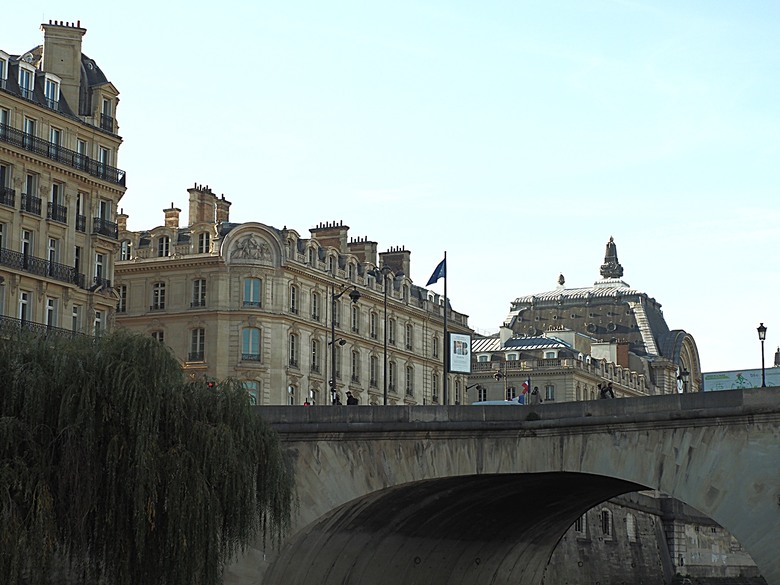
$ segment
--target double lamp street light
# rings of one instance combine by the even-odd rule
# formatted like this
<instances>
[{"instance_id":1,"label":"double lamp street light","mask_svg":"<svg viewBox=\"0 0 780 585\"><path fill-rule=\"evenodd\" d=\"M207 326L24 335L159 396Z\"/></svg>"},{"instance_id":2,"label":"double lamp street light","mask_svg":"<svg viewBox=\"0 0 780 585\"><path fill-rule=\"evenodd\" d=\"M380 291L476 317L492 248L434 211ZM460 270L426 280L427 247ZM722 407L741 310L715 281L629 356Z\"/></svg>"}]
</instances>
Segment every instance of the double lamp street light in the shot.
<instances>
[{"instance_id":1,"label":"double lamp street light","mask_svg":"<svg viewBox=\"0 0 780 585\"><path fill-rule=\"evenodd\" d=\"M330 379L331 397L331 401L332 405L336 405L338 396L336 388L336 349L335 345L337 342L340 346L344 346L347 342L342 338L336 339L335 331L336 321L336 308L338 300L348 291L348 286L344 287L337 295L335 291L335 284L331 289L331 339L329 343L331 347L331 375ZM357 303L361 296L360 292L354 286L348 295L353 304Z\"/></svg>"}]
</instances>

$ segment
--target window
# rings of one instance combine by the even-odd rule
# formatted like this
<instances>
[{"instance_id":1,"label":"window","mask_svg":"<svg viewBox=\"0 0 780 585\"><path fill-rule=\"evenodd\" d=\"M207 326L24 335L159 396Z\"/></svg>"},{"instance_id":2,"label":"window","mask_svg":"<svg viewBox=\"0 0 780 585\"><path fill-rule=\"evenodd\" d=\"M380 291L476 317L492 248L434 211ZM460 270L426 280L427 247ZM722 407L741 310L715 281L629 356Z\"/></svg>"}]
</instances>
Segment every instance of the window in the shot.
<instances>
[{"instance_id":1,"label":"window","mask_svg":"<svg viewBox=\"0 0 780 585\"><path fill-rule=\"evenodd\" d=\"M82 326L81 322L82 308L78 305L74 305L72 308L72 313L71 330L75 332L81 331Z\"/></svg>"},{"instance_id":2,"label":"window","mask_svg":"<svg viewBox=\"0 0 780 585\"><path fill-rule=\"evenodd\" d=\"M127 309L127 285L119 285L117 290L118 294L117 311L119 313L125 313Z\"/></svg>"},{"instance_id":3,"label":"window","mask_svg":"<svg viewBox=\"0 0 780 585\"><path fill-rule=\"evenodd\" d=\"M514 353L511 353L507 355L507 361L517 361L518 357L518 355Z\"/></svg>"},{"instance_id":4,"label":"window","mask_svg":"<svg viewBox=\"0 0 780 585\"><path fill-rule=\"evenodd\" d=\"M296 285L292 284L289 289L289 309L291 313L296 314L298 313L298 288Z\"/></svg>"},{"instance_id":5,"label":"window","mask_svg":"<svg viewBox=\"0 0 780 585\"><path fill-rule=\"evenodd\" d=\"M311 371L316 373L320 372L320 342L314 338L311 342Z\"/></svg>"},{"instance_id":6,"label":"window","mask_svg":"<svg viewBox=\"0 0 780 585\"><path fill-rule=\"evenodd\" d=\"M295 405L296 403L296 389L293 385L289 385L288 388L288 404L291 405Z\"/></svg>"},{"instance_id":7,"label":"window","mask_svg":"<svg viewBox=\"0 0 780 585\"><path fill-rule=\"evenodd\" d=\"M396 364L394 361L390 361L388 365L388 387L390 392L395 392L396 370Z\"/></svg>"},{"instance_id":8,"label":"window","mask_svg":"<svg viewBox=\"0 0 780 585\"><path fill-rule=\"evenodd\" d=\"M434 358L438 358L439 356L439 340L438 336L434 335L432 341L432 354Z\"/></svg>"},{"instance_id":9,"label":"window","mask_svg":"<svg viewBox=\"0 0 780 585\"><path fill-rule=\"evenodd\" d=\"M328 270L331 274L335 274L335 265L336 267L335 259L333 256L329 256L328 261Z\"/></svg>"},{"instance_id":10,"label":"window","mask_svg":"<svg viewBox=\"0 0 780 585\"><path fill-rule=\"evenodd\" d=\"M95 253L95 272L94 281L96 285L102 285L106 283L104 277L105 269L105 255L101 253Z\"/></svg>"},{"instance_id":11,"label":"window","mask_svg":"<svg viewBox=\"0 0 780 585\"><path fill-rule=\"evenodd\" d=\"M100 121L100 128L110 132L114 132L113 111L113 105L110 99L103 98L102 101Z\"/></svg>"},{"instance_id":12,"label":"window","mask_svg":"<svg viewBox=\"0 0 780 585\"><path fill-rule=\"evenodd\" d=\"M405 329L405 345L407 350L413 350L413 328L412 324L406 324Z\"/></svg>"},{"instance_id":13,"label":"window","mask_svg":"<svg viewBox=\"0 0 780 585\"><path fill-rule=\"evenodd\" d=\"M607 538L612 536L612 514L610 510L605 508L601 510L600 517L601 527L602 533L606 539Z\"/></svg>"},{"instance_id":14,"label":"window","mask_svg":"<svg viewBox=\"0 0 780 585\"><path fill-rule=\"evenodd\" d=\"M62 133L60 129L54 127L50 127L49 138L49 158L57 159L59 155L59 151L61 143L61 135Z\"/></svg>"},{"instance_id":15,"label":"window","mask_svg":"<svg viewBox=\"0 0 780 585\"><path fill-rule=\"evenodd\" d=\"M206 307L206 279L195 279L193 282L192 307Z\"/></svg>"},{"instance_id":16,"label":"window","mask_svg":"<svg viewBox=\"0 0 780 585\"><path fill-rule=\"evenodd\" d=\"M0 250L2 250L5 246L4 234L5 232L5 224L0 223Z\"/></svg>"},{"instance_id":17,"label":"window","mask_svg":"<svg viewBox=\"0 0 780 585\"><path fill-rule=\"evenodd\" d=\"M388 332L387 330L389 344L395 345L395 341L396 335L395 336L396 325L396 320L392 318L388 320Z\"/></svg>"},{"instance_id":18,"label":"window","mask_svg":"<svg viewBox=\"0 0 780 585\"><path fill-rule=\"evenodd\" d=\"M59 240L54 238L48 238L48 251L49 271L51 275L54 269L54 264L59 261Z\"/></svg>"},{"instance_id":19,"label":"window","mask_svg":"<svg viewBox=\"0 0 780 585\"><path fill-rule=\"evenodd\" d=\"M198 253L210 253L210 234L207 232L201 232L198 236Z\"/></svg>"},{"instance_id":20,"label":"window","mask_svg":"<svg viewBox=\"0 0 780 585\"><path fill-rule=\"evenodd\" d=\"M377 339L377 314L373 312L369 313L369 334L372 339Z\"/></svg>"},{"instance_id":21,"label":"window","mask_svg":"<svg viewBox=\"0 0 780 585\"><path fill-rule=\"evenodd\" d=\"M378 373L378 358L375 356L371 356L370 359L369 382L371 387L377 387Z\"/></svg>"},{"instance_id":22,"label":"window","mask_svg":"<svg viewBox=\"0 0 780 585\"><path fill-rule=\"evenodd\" d=\"M74 268L76 273L80 273L81 269L81 264L82 248L79 246L74 246Z\"/></svg>"},{"instance_id":23,"label":"window","mask_svg":"<svg viewBox=\"0 0 780 585\"><path fill-rule=\"evenodd\" d=\"M289 365L292 367L298 367L298 335L292 332L289 336Z\"/></svg>"},{"instance_id":24,"label":"window","mask_svg":"<svg viewBox=\"0 0 780 585\"><path fill-rule=\"evenodd\" d=\"M353 332L359 332L359 309L354 303L351 307L351 328Z\"/></svg>"},{"instance_id":25,"label":"window","mask_svg":"<svg viewBox=\"0 0 780 585\"><path fill-rule=\"evenodd\" d=\"M312 319L318 321L320 318L320 314L321 310L320 308L321 304L321 300L320 293L316 292L312 292L311 301Z\"/></svg>"},{"instance_id":26,"label":"window","mask_svg":"<svg viewBox=\"0 0 780 585\"><path fill-rule=\"evenodd\" d=\"M628 541L630 543L636 543L638 539L636 519L632 513L627 513L626 520L626 525Z\"/></svg>"},{"instance_id":27,"label":"window","mask_svg":"<svg viewBox=\"0 0 780 585\"><path fill-rule=\"evenodd\" d=\"M75 166L78 169L83 170L86 168L86 164L88 157L88 145L86 141L81 139L77 139L76 146L76 156L74 160Z\"/></svg>"},{"instance_id":28,"label":"window","mask_svg":"<svg viewBox=\"0 0 780 585\"><path fill-rule=\"evenodd\" d=\"M160 331L154 331L150 334L154 339L160 343L164 343L164 331L158 330Z\"/></svg>"},{"instance_id":29,"label":"window","mask_svg":"<svg viewBox=\"0 0 780 585\"><path fill-rule=\"evenodd\" d=\"M242 381L242 387L246 390L249 398L249 402L251 406L255 406L259 404L259 382L252 380L246 380Z\"/></svg>"},{"instance_id":30,"label":"window","mask_svg":"<svg viewBox=\"0 0 780 585\"><path fill-rule=\"evenodd\" d=\"M412 366L407 366L406 369L405 392L407 396L413 396L414 388L414 370Z\"/></svg>"},{"instance_id":31,"label":"window","mask_svg":"<svg viewBox=\"0 0 780 585\"><path fill-rule=\"evenodd\" d=\"M83 210L84 202L87 196L81 192L77 193L75 208L76 218L76 230L82 232L82 233L86 231L86 217Z\"/></svg>"},{"instance_id":32,"label":"window","mask_svg":"<svg viewBox=\"0 0 780 585\"><path fill-rule=\"evenodd\" d=\"M360 382L360 355L358 351L353 350L351 354L351 380L354 382Z\"/></svg>"},{"instance_id":33,"label":"window","mask_svg":"<svg viewBox=\"0 0 780 585\"><path fill-rule=\"evenodd\" d=\"M437 373L433 373L431 379L431 385L433 401L435 402L438 401L438 393L439 379Z\"/></svg>"},{"instance_id":34,"label":"window","mask_svg":"<svg viewBox=\"0 0 780 585\"><path fill-rule=\"evenodd\" d=\"M153 294L152 299L152 304L149 310L164 310L166 302L166 286L164 282L153 283L152 290Z\"/></svg>"},{"instance_id":35,"label":"window","mask_svg":"<svg viewBox=\"0 0 780 585\"><path fill-rule=\"evenodd\" d=\"M51 298L47 298L46 307L46 313L45 324L48 328L57 326L57 319L58 313L57 311L58 303L57 299Z\"/></svg>"},{"instance_id":36,"label":"window","mask_svg":"<svg viewBox=\"0 0 780 585\"><path fill-rule=\"evenodd\" d=\"M170 240L169 236L165 235L158 238L158 249L157 253L158 257L165 257L169 256L170 250Z\"/></svg>"},{"instance_id":37,"label":"window","mask_svg":"<svg viewBox=\"0 0 780 585\"><path fill-rule=\"evenodd\" d=\"M336 300L333 305L332 309L334 314L333 315L333 321L336 327L340 328L341 314L341 300Z\"/></svg>"},{"instance_id":38,"label":"window","mask_svg":"<svg viewBox=\"0 0 780 585\"><path fill-rule=\"evenodd\" d=\"M476 389L477 389L478 393L478 401L486 401L487 399L487 392L486 388L480 385L478 385Z\"/></svg>"},{"instance_id":39,"label":"window","mask_svg":"<svg viewBox=\"0 0 780 585\"><path fill-rule=\"evenodd\" d=\"M243 306L247 307L261 307L261 280L256 278L247 278L244 281Z\"/></svg>"},{"instance_id":40,"label":"window","mask_svg":"<svg viewBox=\"0 0 780 585\"><path fill-rule=\"evenodd\" d=\"M508 386L506 389L505 394L505 399L509 401L510 401L516 398L517 394L516 387L512 386Z\"/></svg>"},{"instance_id":41,"label":"window","mask_svg":"<svg viewBox=\"0 0 780 585\"><path fill-rule=\"evenodd\" d=\"M25 179L25 190L22 195L21 204L21 210L33 214L40 215L41 207L41 203L40 198L36 196L38 185L38 176L33 173L27 173Z\"/></svg>"},{"instance_id":42,"label":"window","mask_svg":"<svg viewBox=\"0 0 780 585\"><path fill-rule=\"evenodd\" d=\"M253 327L242 328L242 354L241 359L245 361L260 361L260 329Z\"/></svg>"},{"instance_id":43,"label":"window","mask_svg":"<svg viewBox=\"0 0 780 585\"><path fill-rule=\"evenodd\" d=\"M191 339L190 352L188 357L188 361L193 362L201 362L205 361L205 329L201 328L196 328L191 331Z\"/></svg>"},{"instance_id":44,"label":"window","mask_svg":"<svg viewBox=\"0 0 780 585\"><path fill-rule=\"evenodd\" d=\"M20 61L19 66L19 70L18 81L20 90L22 97L29 99L33 99L35 73L33 68L25 64Z\"/></svg>"},{"instance_id":45,"label":"window","mask_svg":"<svg viewBox=\"0 0 780 585\"><path fill-rule=\"evenodd\" d=\"M355 280L355 267L351 262L348 266L348 278L351 282Z\"/></svg>"},{"instance_id":46,"label":"window","mask_svg":"<svg viewBox=\"0 0 780 585\"><path fill-rule=\"evenodd\" d=\"M98 169L98 174L101 178L105 178L107 174L108 167L111 163L111 153L109 149L104 147L99 147L98 154L98 160L99 164Z\"/></svg>"},{"instance_id":47,"label":"window","mask_svg":"<svg viewBox=\"0 0 780 585\"><path fill-rule=\"evenodd\" d=\"M124 261L132 259L132 244L129 240L125 240L121 242L120 249L120 260Z\"/></svg>"},{"instance_id":48,"label":"window","mask_svg":"<svg viewBox=\"0 0 780 585\"><path fill-rule=\"evenodd\" d=\"M95 311L94 326L94 336L100 336L103 332L105 328L104 315L103 311L97 310Z\"/></svg>"},{"instance_id":49,"label":"window","mask_svg":"<svg viewBox=\"0 0 780 585\"><path fill-rule=\"evenodd\" d=\"M545 401L554 401L555 399L555 386L553 385L547 385L545 388Z\"/></svg>"},{"instance_id":50,"label":"window","mask_svg":"<svg viewBox=\"0 0 780 585\"><path fill-rule=\"evenodd\" d=\"M587 518L586 514L581 515L575 522L574 527L575 532L580 536L586 535L587 525Z\"/></svg>"},{"instance_id":51,"label":"window","mask_svg":"<svg viewBox=\"0 0 780 585\"><path fill-rule=\"evenodd\" d=\"M59 80L47 73L44 85L44 94L47 107L53 110L59 110L60 88Z\"/></svg>"},{"instance_id":52,"label":"window","mask_svg":"<svg viewBox=\"0 0 780 585\"><path fill-rule=\"evenodd\" d=\"M32 231L24 229L22 231L22 242L21 251L23 256L22 260L23 264L23 268L28 268L29 264L29 257L33 255L33 235Z\"/></svg>"},{"instance_id":53,"label":"window","mask_svg":"<svg viewBox=\"0 0 780 585\"><path fill-rule=\"evenodd\" d=\"M310 248L307 251L307 258L308 264L313 266L314 264L315 256L314 249Z\"/></svg>"},{"instance_id":54,"label":"window","mask_svg":"<svg viewBox=\"0 0 780 585\"><path fill-rule=\"evenodd\" d=\"M8 74L8 60L9 56L7 53L0 51L0 88L5 88Z\"/></svg>"},{"instance_id":55,"label":"window","mask_svg":"<svg viewBox=\"0 0 780 585\"><path fill-rule=\"evenodd\" d=\"M461 404L461 383L458 379L455 383L455 404Z\"/></svg>"},{"instance_id":56,"label":"window","mask_svg":"<svg viewBox=\"0 0 780 585\"><path fill-rule=\"evenodd\" d=\"M36 121L30 118L24 118L23 125L23 144L24 148L29 149L33 149L36 135Z\"/></svg>"},{"instance_id":57,"label":"window","mask_svg":"<svg viewBox=\"0 0 780 585\"><path fill-rule=\"evenodd\" d=\"M553 359L557 358L557 352L555 351L546 351L545 354L545 359Z\"/></svg>"}]
</instances>

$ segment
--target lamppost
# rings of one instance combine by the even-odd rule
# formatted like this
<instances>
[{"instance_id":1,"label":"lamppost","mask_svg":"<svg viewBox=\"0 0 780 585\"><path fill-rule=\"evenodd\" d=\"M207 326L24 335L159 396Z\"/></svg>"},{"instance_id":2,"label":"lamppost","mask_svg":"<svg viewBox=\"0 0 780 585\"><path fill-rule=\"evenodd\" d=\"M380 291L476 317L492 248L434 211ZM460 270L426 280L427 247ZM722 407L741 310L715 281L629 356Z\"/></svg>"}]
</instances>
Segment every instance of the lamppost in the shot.
<instances>
[{"instance_id":1,"label":"lamppost","mask_svg":"<svg viewBox=\"0 0 780 585\"><path fill-rule=\"evenodd\" d=\"M331 288L331 340L329 344L331 347L331 377L330 381L332 405L335 405L337 396L336 389L336 349L335 344L338 343L341 347L347 342L343 339L336 340L335 332L336 312L336 302L347 292L348 288L346 285L337 295L335 292L335 284ZM354 286L348 295L353 304L358 302L361 296L360 292Z\"/></svg>"},{"instance_id":2,"label":"lamppost","mask_svg":"<svg viewBox=\"0 0 780 585\"><path fill-rule=\"evenodd\" d=\"M387 302L388 296L387 275L392 269L384 265L375 269L370 272L376 279L381 274L383 278L383 305L384 309L383 320L383 405L388 405L388 380L387 373L388 363L387 359L388 337L388 332L387 328L388 322Z\"/></svg>"},{"instance_id":3,"label":"lamppost","mask_svg":"<svg viewBox=\"0 0 780 585\"><path fill-rule=\"evenodd\" d=\"M766 336L767 327L761 322L757 330L759 339L761 343L761 347L762 379L762 387L766 387L765 370L764 344Z\"/></svg>"}]
</instances>

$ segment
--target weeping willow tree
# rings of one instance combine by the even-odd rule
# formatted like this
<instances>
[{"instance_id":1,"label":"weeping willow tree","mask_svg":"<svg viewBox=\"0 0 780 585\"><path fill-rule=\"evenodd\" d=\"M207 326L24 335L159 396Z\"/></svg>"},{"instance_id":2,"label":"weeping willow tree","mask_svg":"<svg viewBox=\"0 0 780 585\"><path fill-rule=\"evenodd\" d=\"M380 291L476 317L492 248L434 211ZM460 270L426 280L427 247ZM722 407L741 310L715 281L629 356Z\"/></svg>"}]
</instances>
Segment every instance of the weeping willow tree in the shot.
<instances>
[{"instance_id":1,"label":"weeping willow tree","mask_svg":"<svg viewBox=\"0 0 780 585\"><path fill-rule=\"evenodd\" d=\"M24 336L0 342L0 542L0 581L8 585L34 585L59 582L89 583L177 585L219 584L224 564L255 538L280 539L290 520L294 481L275 434L250 412L247 394L238 383L228 381L210 389L204 382L186 383L176 360L166 348L149 337L119 332L100 339L55 340Z\"/></svg>"}]
</instances>

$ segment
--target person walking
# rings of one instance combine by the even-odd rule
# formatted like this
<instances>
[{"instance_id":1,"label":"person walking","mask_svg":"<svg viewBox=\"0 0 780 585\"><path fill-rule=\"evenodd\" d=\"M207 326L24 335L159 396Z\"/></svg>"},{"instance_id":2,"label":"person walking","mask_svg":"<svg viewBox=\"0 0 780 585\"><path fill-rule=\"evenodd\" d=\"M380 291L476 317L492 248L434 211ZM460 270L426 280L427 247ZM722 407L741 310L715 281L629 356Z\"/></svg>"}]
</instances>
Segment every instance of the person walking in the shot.
<instances>
[{"instance_id":1,"label":"person walking","mask_svg":"<svg viewBox=\"0 0 780 585\"><path fill-rule=\"evenodd\" d=\"M542 401L541 396L539 390L537 386L535 386L532 391L530 397L529 403L532 405L537 405L541 403Z\"/></svg>"},{"instance_id":2,"label":"person walking","mask_svg":"<svg viewBox=\"0 0 780 585\"><path fill-rule=\"evenodd\" d=\"M349 391L348 390L346 394L347 398L347 405L358 405L359 403L358 399L352 395L353 394Z\"/></svg>"}]
</instances>

